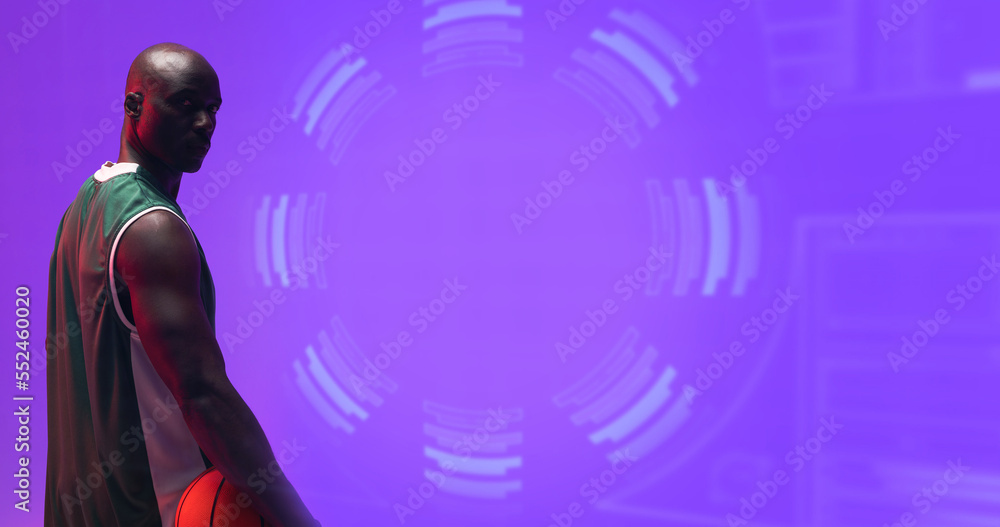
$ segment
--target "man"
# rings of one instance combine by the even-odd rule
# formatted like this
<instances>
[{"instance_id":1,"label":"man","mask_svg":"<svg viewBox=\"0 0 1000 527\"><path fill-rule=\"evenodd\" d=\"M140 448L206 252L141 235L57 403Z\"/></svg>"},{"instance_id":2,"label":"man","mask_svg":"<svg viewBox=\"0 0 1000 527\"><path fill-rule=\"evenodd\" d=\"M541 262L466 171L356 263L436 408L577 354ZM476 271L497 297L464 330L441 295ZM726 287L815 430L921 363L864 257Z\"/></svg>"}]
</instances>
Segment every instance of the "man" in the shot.
<instances>
[{"instance_id":1,"label":"man","mask_svg":"<svg viewBox=\"0 0 1000 527\"><path fill-rule=\"evenodd\" d=\"M118 164L108 163L84 183L60 222L50 266L47 339L48 448L44 521L46 526L172 526L180 495L197 475L214 464L227 481L249 496L255 509L275 527L318 525L280 469L261 427L228 378L214 329L214 285L201 247L176 201L183 172L198 172L207 153L222 100L217 75L203 56L183 46L164 42L144 50L132 63L127 79L124 120Z\"/></svg>"}]
</instances>

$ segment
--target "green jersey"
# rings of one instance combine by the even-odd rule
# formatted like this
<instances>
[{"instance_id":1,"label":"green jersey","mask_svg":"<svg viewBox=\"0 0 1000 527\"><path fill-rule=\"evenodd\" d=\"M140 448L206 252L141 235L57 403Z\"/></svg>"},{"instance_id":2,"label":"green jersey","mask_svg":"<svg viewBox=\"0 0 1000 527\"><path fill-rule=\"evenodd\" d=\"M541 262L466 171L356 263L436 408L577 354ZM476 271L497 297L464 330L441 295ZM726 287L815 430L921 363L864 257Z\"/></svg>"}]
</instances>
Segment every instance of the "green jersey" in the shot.
<instances>
[{"instance_id":1,"label":"green jersey","mask_svg":"<svg viewBox=\"0 0 1000 527\"><path fill-rule=\"evenodd\" d=\"M107 163L85 181L59 224L50 265L47 317L46 362L48 442L44 523L46 527L120 526L172 526L179 497L194 478L211 465L188 429L178 405L149 361L134 324L127 278L114 271L114 259L123 233L134 222L149 211L167 210L188 224L180 208L149 172L135 163ZM201 259L201 296L213 329L215 310L214 286L201 243L197 243Z\"/></svg>"}]
</instances>

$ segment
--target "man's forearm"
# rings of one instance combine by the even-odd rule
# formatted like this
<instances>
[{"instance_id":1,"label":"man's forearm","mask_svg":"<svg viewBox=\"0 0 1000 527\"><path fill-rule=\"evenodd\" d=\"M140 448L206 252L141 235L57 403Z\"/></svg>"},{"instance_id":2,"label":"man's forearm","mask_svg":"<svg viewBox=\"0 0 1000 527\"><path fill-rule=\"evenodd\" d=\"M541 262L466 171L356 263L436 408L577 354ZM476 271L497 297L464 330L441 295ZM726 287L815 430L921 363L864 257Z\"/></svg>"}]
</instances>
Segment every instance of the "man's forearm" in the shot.
<instances>
[{"instance_id":1,"label":"man's forearm","mask_svg":"<svg viewBox=\"0 0 1000 527\"><path fill-rule=\"evenodd\" d=\"M248 495L256 510L269 522L276 527L312 526L316 524L300 497L282 472L275 474L269 468L277 466L273 452L259 423L245 402L228 380L220 386L197 398L181 405L185 420L195 439L223 476L240 491ZM262 490L260 485L250 486L251 476L262 470L267 471L268 477Z\"/></svg>"}]
</instances>

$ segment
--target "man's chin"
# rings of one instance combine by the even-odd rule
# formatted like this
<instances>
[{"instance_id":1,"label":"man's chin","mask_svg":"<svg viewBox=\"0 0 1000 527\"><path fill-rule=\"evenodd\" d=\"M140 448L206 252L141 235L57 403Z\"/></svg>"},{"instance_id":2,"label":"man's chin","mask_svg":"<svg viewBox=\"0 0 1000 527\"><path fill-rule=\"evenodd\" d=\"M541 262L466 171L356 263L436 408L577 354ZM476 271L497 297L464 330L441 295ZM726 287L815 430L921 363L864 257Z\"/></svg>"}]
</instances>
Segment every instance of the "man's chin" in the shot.
<instances>
[{"instance_id":1,"label":"man's chin","mask_svg":"<svg viewBox=\"0 0 1000 527\"><path fill-rule=\"evenodd\" d=\"M201 168L204 162L204 158L195 158L190 160L181 168L181 172L188 173L194 173L198 172Z\"/></svg>"}]
</instances>

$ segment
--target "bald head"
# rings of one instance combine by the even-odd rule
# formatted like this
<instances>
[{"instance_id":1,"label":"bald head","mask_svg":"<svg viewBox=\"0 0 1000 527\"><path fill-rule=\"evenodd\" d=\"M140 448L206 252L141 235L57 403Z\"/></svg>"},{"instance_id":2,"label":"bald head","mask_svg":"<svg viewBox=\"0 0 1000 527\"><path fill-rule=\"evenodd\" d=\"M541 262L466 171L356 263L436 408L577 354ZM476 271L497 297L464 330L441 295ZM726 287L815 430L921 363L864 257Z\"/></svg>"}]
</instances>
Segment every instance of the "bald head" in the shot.
<instances>
[{"instance_id":1,"label":"bald head","mask_svg":"<svg viewBox=\"0 0 1000 527\"><path fill-rule=\"evenodd\" d=\"M219 80L215 70L201 54L185 46L174 43L160 43L143 50L132 62L126 82L124 141L132 148L144 154L147 164L162 163L170 172L193 172L198 170L207 152L216 121L215 115L221 103Z\"/></svg>"},{"instance_id":2,"label":"bald head","mask_svg":"<svg viewBox=\"0 0 1000 527\"><path fill-rule=\"evenodd\" d=\"M133 61L130 67L126 83L126 92L142 92L155 88L180 76L195 74L215 76L215 71L204 57L199 53L185 46L174 43L161 43L149 47L142 51Z\"/></svg>"}]
</instances>

